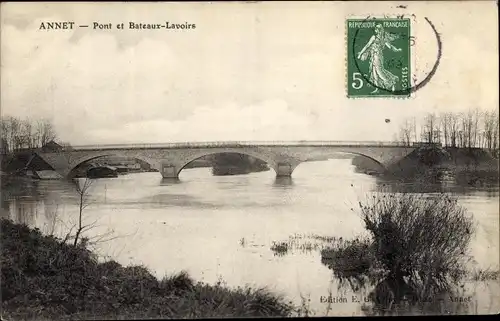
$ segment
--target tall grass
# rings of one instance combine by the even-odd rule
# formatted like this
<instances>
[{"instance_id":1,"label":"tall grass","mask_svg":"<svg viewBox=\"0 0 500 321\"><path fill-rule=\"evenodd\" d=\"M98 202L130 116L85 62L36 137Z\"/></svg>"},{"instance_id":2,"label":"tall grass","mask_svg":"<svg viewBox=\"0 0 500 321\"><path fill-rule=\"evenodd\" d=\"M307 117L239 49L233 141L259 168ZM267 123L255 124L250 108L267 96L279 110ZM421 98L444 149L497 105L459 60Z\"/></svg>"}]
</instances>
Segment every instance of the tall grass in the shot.
<instances>
[{"instance_id":1,"label":"tall grass","mask_svg":"<svg viewBox=\"0 0 500 321\"><path fill-rule=\"evenodd\" d=\"M328 247L340 240L336 237L331 237L314 234L313 233L307 234L294 233L294 234L289 236L287 240L277 241L273 241L270 249L275 256L284 256L288 254L293 254L297 253L306 254L310 254L317 250L321 251L326 247Z\"/></svg>"}]
</instances>

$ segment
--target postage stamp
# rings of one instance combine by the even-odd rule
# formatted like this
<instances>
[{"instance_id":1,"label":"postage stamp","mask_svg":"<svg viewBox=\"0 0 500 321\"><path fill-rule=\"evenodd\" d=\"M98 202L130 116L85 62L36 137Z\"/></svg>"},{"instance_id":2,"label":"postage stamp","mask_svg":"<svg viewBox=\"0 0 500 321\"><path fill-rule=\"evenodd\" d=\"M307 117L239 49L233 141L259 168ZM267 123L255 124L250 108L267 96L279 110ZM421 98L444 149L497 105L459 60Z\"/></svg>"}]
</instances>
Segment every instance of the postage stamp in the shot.
<instances>
[{"instance_id":1,"label":"postage stamp","mask_svg":"<svg viewBox=\"0 0 500 321\"><path fill-rule=\"evenodd\" d=\"M347 19L346 24L347 41L346 45L347 55L347 73L346 82L347 94L348 98L371 97L409 97L411 92L411 52L410 47L413 41L410 31L410 18L371 18L369 19Z\"/></svg>"}]
</instances>

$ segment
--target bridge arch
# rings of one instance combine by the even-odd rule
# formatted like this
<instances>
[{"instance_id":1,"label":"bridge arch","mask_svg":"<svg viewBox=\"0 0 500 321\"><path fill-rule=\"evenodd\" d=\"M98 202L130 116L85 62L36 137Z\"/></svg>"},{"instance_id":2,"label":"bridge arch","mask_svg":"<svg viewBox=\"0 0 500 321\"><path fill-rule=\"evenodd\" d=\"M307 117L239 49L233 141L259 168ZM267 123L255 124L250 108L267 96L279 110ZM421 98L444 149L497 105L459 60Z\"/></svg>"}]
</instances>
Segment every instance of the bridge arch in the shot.
<instances>
[{"instance_id":1,"label":"bridge arch","mask_svg":"<svg viewBox=\"0 0 500 321\"><path fill-rule=\"evenodd\" d=\"M66 176L70 176L70 175L77 167L86 162L103 157L114 156L132 158L138 159L150 165L151 168L158 169L158 165L157 162L150 159L139 154L131 154L124 152L122 153L114 151L107 152L103 152L97 153L94 152L71 161L70 162L66 175Z\"/></svg>"},{"instance_id":2,"label":"bridge arch","mask_svg":"<svg viewBox=\"0 0 500 321\"><path fill-rule=\"evenodd\" d=\"M176 166L177 171L176 176L178 177L183 169L192 162L205 156L223 154L229 153L250 156L264 162L273 170L277 173L277 163L273 157L258 152L246 150L236 149L226 149L222 150L206 151L201 151L197 153L192 154L185 158Z\"/></svg>"},{"instance_id":3,"label":"bridge arch","mask_svg":"<svg viewBox=\"0 0 500 321\"><path fill-rule=\"evenodd\" d=\"M324 158L316 161L325 161L331 159L335 159L335 155L338 155L339 153L344 154L348 154L356 156L361 156L361 158L369 160L372 163L377 167L378 167L378 171L382 173L386 171L387 169L385 165L375 158L366 154L362 152L355 152L348 150L343 151L339 150L340 151L336 151L333 153L328 153L327 155L323 155ZM304 163L313 162L317 160L311 159L307 160L299 163L294 166L291 167L291 174L295 171L298 166Z\"/></svg>"},{"instance_id":4,"label":"bridge arch","mask_svg":"<svg viewBox=\"0 0 500 321\"><path fill-rule=\"evenodd\" d=\"M364 158L371 160L371 161L379 166L381 172L385 172L387 169L385 165L375 158L364 153L361 153L349 151L345 151L344 153L350 154L358 156L362 156Z\"/></svg>"}]
</instances>

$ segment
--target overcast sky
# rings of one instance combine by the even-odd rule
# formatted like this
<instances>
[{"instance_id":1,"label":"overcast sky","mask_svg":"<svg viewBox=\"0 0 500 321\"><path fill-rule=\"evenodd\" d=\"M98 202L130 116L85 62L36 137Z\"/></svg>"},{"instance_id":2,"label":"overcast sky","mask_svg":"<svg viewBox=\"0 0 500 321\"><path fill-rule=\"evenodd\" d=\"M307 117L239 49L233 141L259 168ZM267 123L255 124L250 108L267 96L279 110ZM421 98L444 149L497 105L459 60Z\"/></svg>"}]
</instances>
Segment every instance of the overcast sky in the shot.
<instances>
[{"instance_id":1,"label":"overcast sky","mask_svg":"<svg viewBox=\"0 0 500 321\"><path fill-rule=\"evenodd\" d=\"M1 3L1 115L52 119L61 139L74 145L108 143L228 140L391 140L400 122L409 117L431 111L462 110L472 107L487 109L498 108L498 31L497 6L495 2L421 2L234 3ZM420 81L430 71L437 55L437 40L423 18L427 16L441 34L444 52L436 76L410 99L347 99L345 91L345 18L394 13L414 14L412 29L416 38L413 66ZM116 30L115 25L124 21L126 28L130 21L146 23L196 23L196 29L183 31L157 30ZM112 22L113 30L82 29L49 31L38 30L42 21L75 21L75 25ZM396 7L405 4L406 9Z\"/></svg>"}]
</instances>

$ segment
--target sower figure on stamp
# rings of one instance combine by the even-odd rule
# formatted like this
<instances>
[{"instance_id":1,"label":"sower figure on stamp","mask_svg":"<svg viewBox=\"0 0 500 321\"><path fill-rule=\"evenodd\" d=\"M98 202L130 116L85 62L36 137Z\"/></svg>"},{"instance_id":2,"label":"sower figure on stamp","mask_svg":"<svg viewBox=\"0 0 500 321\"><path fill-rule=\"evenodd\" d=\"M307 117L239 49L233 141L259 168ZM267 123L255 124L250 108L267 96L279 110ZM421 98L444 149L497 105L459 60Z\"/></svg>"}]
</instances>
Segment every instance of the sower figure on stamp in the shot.
<instances>
[{"instance_id":1,"label":"sower figure on stamp","mask_svg":"<svg viewBox=\"0 0 500 321\"><path fill-rule=\"evenodd\" d=\"M383 51L384 47L387 47L395 52L400 52L402 48L397 48L390 43L399 37L394 34L385 31L381 24L377 24L375 27L375 35L372 36L368 42L358 54L357 58L363 61L370 57L369 64L369 69L368 71L370 80L376 87L372 93L377 92L379 87L389 90L395 91L395 85L399 78L384 67L384 56Z\"/></svg>"}]
</instances>

